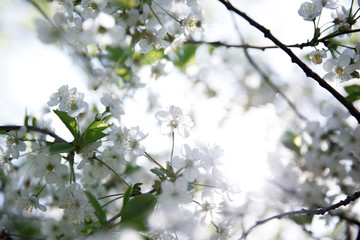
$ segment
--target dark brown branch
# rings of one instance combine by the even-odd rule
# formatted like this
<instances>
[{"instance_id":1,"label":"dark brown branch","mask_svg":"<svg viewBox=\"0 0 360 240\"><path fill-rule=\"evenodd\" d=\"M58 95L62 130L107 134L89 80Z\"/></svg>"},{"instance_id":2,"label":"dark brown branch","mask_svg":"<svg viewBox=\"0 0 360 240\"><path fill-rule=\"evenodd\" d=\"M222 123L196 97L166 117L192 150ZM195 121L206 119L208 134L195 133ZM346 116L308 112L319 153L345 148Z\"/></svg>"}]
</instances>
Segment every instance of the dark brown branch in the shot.
<instances>
[{"instance_id":1,"label":"dark brown branch","mask_svg":"<svg viewBox=\"0 0 360 240\"><path fill-rule=\"evenodd\" d=\"M337 203L324 208L321 208L313 210L308 210L304 209L282 213L265 219L258 221L251 227L245 232L243 234L240 238L241 239L245 239L250 232L255 228L272 220L277 219L281 219L285 217L304 214L309 215L323 215L328 212L347 205L356 200L360 197L360 191L359 191L349 196L344 200L341 201Z\"/></svg>"},{"instance_id":2,"label":"dark brown branch","mask_svg":"<svg viewBox=\"0 0 360 240\"><path fill-rule=\"evenodd\" d=\"M202 41L197 41L189 40L184 43L186 44L208 44L216 46L222 46L228 48L232 48L232 47L236 48L240 48L255 49L264 51L267 49L279 49L279 46L275 45L271 46L258 46L246 44L228 44L223 42L217 41L210 42ZM297 48L302 49L305 47L310 47L314 46L318 43L323 43L325 44L327 40L335 37L351 33L360 32L360 29L352 29L348 30L339 32L335 32L328 35L315 41L315 43L310 41L303 43L287 45L284 45L288 48Z\"/></svg>"},{"instance_id":3,"label":"dark brown branch","mask_svg":"<svg viewBox=\"0 0 360 240\"><path fill-rule=\"evenodd\" d=\"M302 61L285 45L272 35L270 31L258 23L248 16L243 12L234 7L230 2L223 0L218 0L230 11L232 11L246 20L250 24L263 33L265 37L271 40L276 45L286 53L288 54L292 62L296 64L303 70L307 77L310 77L317 81L319 85L325 89L329 92L346 108L347 108L351 115L356 118L359 124L360 122L360 113L353 105L353 104L344 97L332 87L322 78L318 74L313 71Z\"/></svg>"},{"instance_id":4,"label":"dark brown branch","mask_svg":"<svg viewBox=\"0 0 360 240\"><path fill-rule=\"evenodd\" d=\"M273 46L257 46L246 44L228 44L218 41L212 42L200 41L196 41L188 40L190 41L186 41L185 44L208 44L216 46L222 46L228 48L234 47L235 48L239 48L256 49L264 51L267 49L279 49L279 47L275 45ZM312 46L314 45L310 42L306 42L306 43L297 44L289 45L285 45L289 48L299 48L301 49L305 47Z\"/></svg>"},{"instance_id":5,"label":"dark brown branch","mask_svg":"<svg viewBox=\"0 0 360 240\"><path fill-rule=\"evenodd\" d=\"M318 42L324 42L328 39L339 36L347 34L352 33L360 32L360 29L349 29L349 30L337 32L332 33L322 38L318 39Z\"/></svg>"},{"instance_id":6,"label":"dark brown branch","mask_svg":"<svg viewBox=\"0 0 360 240\"><path fill-rule=\"evenodd\" d=\"M34 126L24 126L26 127L28 131L32 131L41 133L47 135L48 135L54 138L55 140L55 142L67 142L67 141L60 137L56 134L53 132L46 129L39 128ZM6 131L6 132L19 130L22 126L9 125L7 126L0 126L0 131Z\"/></svg>"}]
</instances>

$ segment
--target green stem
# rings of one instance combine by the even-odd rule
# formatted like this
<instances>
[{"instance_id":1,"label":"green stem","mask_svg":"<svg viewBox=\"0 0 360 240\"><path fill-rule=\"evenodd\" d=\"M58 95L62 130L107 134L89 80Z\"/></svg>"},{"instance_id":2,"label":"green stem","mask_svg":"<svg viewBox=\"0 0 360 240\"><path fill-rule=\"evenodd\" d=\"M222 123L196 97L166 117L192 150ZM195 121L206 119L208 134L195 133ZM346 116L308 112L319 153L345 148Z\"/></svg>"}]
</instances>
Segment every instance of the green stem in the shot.
<instances>
[{"instance_id":1,"label":"green stem","mask_svg":"<svg viewBox=\"0 0 360 240\"><path fill-rule=\"evenodd\" d=\"M329 29L335 26L335 24L332 25L326 28L320 32L320 35Z\"/></svg>"},{"instance_id":2,"label":"green stem","mask_svg":"<svg viewBox=\"0 0 360 240\"><path fill-rule=\"evenodd\" d=\"M354 2L354 0L352 0L351 6L349 11L349 15L348 18L352 18L351 15L352 15L352 11Z\"/></svg>"},{"instance_id":3,"label":"green stem","mask_svg":"<svg viewBox=\"0 0 360 240\"><path fill-rule=\"evenodd\" d=\"M45 12L39 5L36 1L37 0L29 0L32 5L37 9L50 24L51 25L56 29L57 29L57 28L53 22L51 20L46 14Z\"/></svg>"},{"instance_id":4,"label":"green stem","mask_svg":"<svg viewBox=\"0 0 360 240\"><path fill-rule=\"evenodd\" d=\"M69 158L65 158L69 161L70 171L70 184L74 183L72 182L76 183L76 178L74 168L74 157L73 153L70 153L68 157Z\"/></svg>"},{"instance_id":5,"label":"green stem","mask_svg":"<svg viewBox=\"0 0 360 240\"><path fill-rule=\"evenodd\" d=\"M125 193L120 193L118 194L114 194L101 197L98 198L98 200L99 200L111 197L118 196L123 196L124 194Z\"/></svg>"},{"instance_id":6,"label":"green stem","mask_svg":"<svg viewBox=\"0 0 360 240\"><path fill-rule=\"evenodd\" d=\"M153 2L161 9L170 17L180 24L181 24L181 21L180 21L174 17L162 7L157 3L155 1L151 1Z\"/></svg>"},{"instance_id":7,"label":"green stem","mask_svg":"<svg viewBox=\"0 0 360 240\"><path fill-rule=\"evenodd\" d=\"M176 180L178 173L179 175L180 171L181 171L186 168L184 167L180 169L175 173L174 177Z\"/></svg>"},{"instance_id":8,"label":"green stem","mask_svg":"<svg viewBox=\"0 0 360 240\"><path fill-rule=\"evenodd\" d=\"M45 240L45 238L35 237L31 237L23 235L18 234L8 233L8 236L11 237L15 237L21 239L36 240ZM13 239L11 238L4 238L7 239Z\"/></svg>"},{"instance_id":9,"label":"green stem","mask_svg":"<svg viewBox=\"0 0 360 240\"><path fill-rule=\"evenodd\" d=\"M166 172L166 169L154 159L146 152L145 151L144 156L153 162L157 165L165 172Z\"/></svg>"},{"instance_id":10,"label":"green stem","mask_svg":"<svg viewBox=\"0 0 360 240\"><path fill-rule=\"evenodd\" d=\"M44 190L47 185L48 184L45 184L36 195L34 195L37 199L38 197L43 190Z\"/></svg>"},{"instance_id":11,"label":"green stem","mask_svg":"<svg viewBox=\"0 0 360 240\"><path fill-rule=\"evenodd\" d=\"M95 160L96 160L103 164L117 176L121 181L129 187L131 186L116 172L108 165L103 161L94 156L94 157L91 158Z\"/></svg>"},{"instance_id":12,"label":"green stem","mask_svg":"<svg viewBox=\"0 0 360 240\"><path fill-rule=\"evenodd\" d=\"M217 187L209 185L205 184L193 183L192 184L191 182L192 185L206 187L215 188Z\"/></svg>"},{"instance_id":13,"label":"green stem","mask_svg":"<svg viewBox=\"0 0 360 240\"><path fill-rule=\"evenodd\" d=\"M172 165L173 154L174 150L175 136L174 131L172 131L172 146L171 153L170 162Z\"/></svg>"},{"instance_id":14,"label":"green stem","mask_svg":"<svg viewBox=\"0 0 360 240\"><path fill-rule=\"evenodd\" d=\"M110 204L111 203L119 199L123 198L123 196L119 196L121 197L118 197L108 202L101 206L101 208L103 208Z\"/></svg>"},{"instance_id":15,"label":"green stem","mask_svg":"<svg viewBox=\"0 0 360 240\"><path fill-rule=\"evenodd\" d=\"M164 26L154 11L150 5L148 5L151 11L162 27L163 26Z\"/></svg>"}]
</instances>

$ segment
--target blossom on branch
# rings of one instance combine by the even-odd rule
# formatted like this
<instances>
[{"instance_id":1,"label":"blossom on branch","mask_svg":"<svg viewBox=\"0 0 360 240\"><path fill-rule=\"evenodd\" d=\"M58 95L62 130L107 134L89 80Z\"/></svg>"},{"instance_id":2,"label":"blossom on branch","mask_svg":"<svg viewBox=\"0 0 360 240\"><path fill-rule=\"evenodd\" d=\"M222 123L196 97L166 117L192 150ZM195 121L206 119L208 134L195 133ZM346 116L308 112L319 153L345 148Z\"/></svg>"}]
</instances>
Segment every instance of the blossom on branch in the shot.
<instances>
[{"instance_id":1,"label":"blossom on branch","mask_svg":"<svg viewBox=\"0 0 360 240\"><path fill-rule=\"evenodd\" d=\"M10 155L15 159L19 158L19 152L21 151L25 151L26 149L26 145L21 139L25 134L27 130L25 126L22 126L19 130L15 131L10 131L8 134L6 141L6 145L7 149L6 148L5 154L6 156L10 156Z\"/></svg>"}]
</instances>

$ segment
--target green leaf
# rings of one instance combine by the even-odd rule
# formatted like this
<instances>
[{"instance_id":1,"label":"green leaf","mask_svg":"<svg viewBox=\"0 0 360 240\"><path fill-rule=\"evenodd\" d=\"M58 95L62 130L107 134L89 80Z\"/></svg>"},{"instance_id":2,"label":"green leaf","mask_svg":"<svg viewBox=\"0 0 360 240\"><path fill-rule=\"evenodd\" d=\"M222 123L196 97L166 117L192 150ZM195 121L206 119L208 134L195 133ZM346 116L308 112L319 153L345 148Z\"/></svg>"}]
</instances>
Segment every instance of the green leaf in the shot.
<instances>
[{"instance_id":1,"label":"green leaf","mask_svg":"<svg viewBox=\"0 0 360 240\"><path fill-rule=\"evenodd\" d=\"M0 168L0 177L1 189L0 189L2 192L5 188L7 181L6 175L5 174L2 168Z\"/></svg>"},{"instance_id":2,"label":"green leaf","mask_svg":"<svg viewBox=\"0 0 360 240\"><path fill-rule=\"evenodd\" d=\"M121 222L132 221L130 220L140 219L144 218L150 211L152 211L155 206L157 202L157 200L155 196L149 193L144 194L138 195L128 201L126 205L122 207L121 214Z\"/></svg>"},{"instance_id":3,"label":"green leaf","mask_svg":"<svg viewBox=\"0 0 360 240\"><path fill-rule=\"evenodd\" d=\"M129 186L125 193L124 192L123 201L123 208L129 200L131 195L132 190L132 186Z\"/></svg>"},{"instance_id":4,"label":"green leaf","mask_svg":"<svg viewBox=\"0 0 360 240\"><path fill-rule=\"evenodd\" d=\"M81 231L81 233L88 234L92 233L95 230L100 228L98 227L102 227L101 226L100 222L94 222L92 223L86 224L86 225Z\"/></svg>"},{"instance_id":5,"label":"green leaf","mask_svg":"<svg viewBox=\"0 0 360 240\"><path fill-rule=\"evenodd\" d=\"M93 129L88 131L83 135L84 139L84 143L87 144L95 142L108 135L108 134L103 133L101 130L97 129Z\"/></svg>"},{"instance_id":6,"label":"green leaf","mask_svg":"<svg viewBox=\"0 0 360 240\"><path fill-rule=\"evenodd\" d=\"M76 119L71 117L65 112L60 111L56 110L54 110L55 113L61 120L69 130L76 140L77 136L78 138L79 132L78 125Z\"/></svg>"},{"instance_id":7,"label":"green leaf","mask_svg":"<svg viewBox=\"0 0 360 240\"><path fill-rule=\"evenodd\" d=\"M344 87L345 91L350 95L346 96L346 99L352 102L356 101L360 99L360 85L355 85L357 84L349 86Z\"/></svg>"},{"instance_id":8,"label":"green leaf","mask_svg":"<svg viewBox=\"0 0 360 240\"><path fill-rule=\"evenodd\" d=\"M29 121L30 116L27 114L27 108L25 111L24 125L25 126L27 126Z\"/></svg>"},{"instance_id":9,"label":"green leaf","mask_svg":"<svg viewBox=\"0 0 360 240\"><path fill-rule=\"evenodd\" d=\"M112 116L113 115L109 115L107 116L106 116L99 121L93 121L89 126L84 132L83 134L83 138L85 143L86 144L90 143L95 142L100 139L108 135L102 132L103 131L109 127L110 125L106 123Z\"/></svg>"},{"instance_id":10,"label":"green leaf","mask_svg":"<svg viewBox=\"0 0 360 240\"><path fill-rule=\"evenodd\" d=\"M193 45L189 44L185 46L182 48L177 52L178 60L174 62L175 66L179 67L180 69L180 70L184 71L188 65L189 65L195 61L195 54L198 46L197 45Z\"/></svg>"},{"instance_id":11,"label":"green leaf","mask_svg":"<svg viewBox=\"0 0 360 240\"><path fill-rule=\"evenodd\" d=\"M294 216L290 216L288 217L296 223L300 225L310 224L312 222L313 216L314 215L292 215Z\"/></svg>"},{"instance_id":12,"label":"green leaf","mask_svg":"<svg viewBox=\"0 0 360 240\"><path fill-rule=\"evenodd\" d=\"M52 145L49 148L50 153L54 154L57 153L66 153L74 151L77 148L73 145L68 143L56 143Z\"/></svg>"},{"instance_id":13,"label":"green leaf","mask_svg":"<svg viewBox=\"0 0 360 240\"><path fill-rule=\"evenodd\" d=\"M300 148L300 143L298 142L299 138L299 136L289 131L285 133L285 135L284 140L282 142L284 146L293 151L299 156L301 155Z\"/></svg>"},{"instance_id":14,"label":"green leaf","mask_svg":"<svg viewBox=\"0 0 360 240\"><path fill-rule=\"evenodd\" d=\"M0 131L0 135L8 135L8 133L6 131L2 130Z\"/></svg>"},{"instance_id":15,"label":"green leaf","mask_svg":"<svg viewBox=\"0 0 360 240\"><path fill-rule=\"evenodd\" d=\"M161 181L164 181L166 178L165 173L159 168L152 168L154 169L150 169L150 171L159 177Z\"/></svg>"},{"instance_id":16,"label":"green leaf","mask_svg":"<svg viewBox=\"0 0 360 240\"><path fill-rule=\"evenodd\" d=\"M32 126L36 126L37 122L37 118L35 117L33 117L32 120Z\"/></svg>"},{"instance_id":17,"label":"green leaf","mask_svg":"<svg viewBox=\"0 0 360 240\"><path fill-rule=\"evenodd\" d=\"M104 210L102 208L100 204L93 194L90 192L86 190L85 189L85 193L89 201L95 210L95 215L96 215L98 219L101 224L105 224L106 222L106 214Z\"/></svg>"}]
</instances>

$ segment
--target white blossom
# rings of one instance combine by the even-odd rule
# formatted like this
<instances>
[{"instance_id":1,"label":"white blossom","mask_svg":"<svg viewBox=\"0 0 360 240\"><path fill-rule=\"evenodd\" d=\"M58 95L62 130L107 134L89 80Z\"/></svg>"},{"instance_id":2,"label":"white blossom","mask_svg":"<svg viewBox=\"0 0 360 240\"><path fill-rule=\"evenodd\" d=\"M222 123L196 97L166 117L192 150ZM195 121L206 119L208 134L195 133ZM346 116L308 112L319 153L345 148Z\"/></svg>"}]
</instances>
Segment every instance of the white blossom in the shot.
<instances>
[{"instance_id":1,"label":"white blossom","mask_svg":"<svg viewBox=\"0 0 360 240\"><path fill-rule=\"evenodd\" d=\"M321 0L313 0L312 2L308 2L302 3L299 10L298 9L298 14L304 18L304 20L308 21L312 21L321 14L321 13L323 6Z\"/></svg>"},{"instance_id":2,"label":"white blossom","mask_svg":"<svg viewBox=\"0 0 360 240\"><path fill-rule=\"evenodd\" d=\"M200 169L199 171L202 155L199 150L200 149L191 149L186 143L182 148L182 153L183 157L174 157L173 160L172 164L175 168L184 170L182 174L185 179L189 182L191 182L195 181L197 176L199 176L200 172Z\"/></svg>"},{"instance_id":3,"label":"white blossom","mask_svg":"<svg viewBox=\"0 0 360 240\"><path fill-rule=\"evenodd\" d=\"M178 208L180 204L184 204L191 203L193 198L192 197L191 193L187 190L188 186L188 182L184 179L182 178L178 178L175 182L171 182L167 180L161 183L161 189L162 193L159 196L158 201L161 206L165 209L169 209L170 210L176 208Z\"/></svg>"},{"instance_id":4,"label":"white blossom","mask_svg":"<svg viewBox=\"0 0 360 240\"><path fill-rule=\"evenodd\" d=\"M350 65L351 61L351 57L347 54L341 54L337 60L333 59L328 59L324 64L324 69L328 72L324 77L325 80L334 81L334 80L338 80L341 82L349 80L352 78L351 73L353 73L355 69L354 65Z\"/></svg>"},{"instance_id":5,"label":"white blossom","mask_svg":"<svg viewBox=\"0 0 360 240\"><path fill-rule=\"evenodd\" d=\"M309 55L309 57L312 63L315 64L320 64L324 61L322 60L327 57L327 53L323 50L315 50L317 51L312 51Z\"/></svg>"},{"instance_id":6,"label":"white blossom","mask_svg":"<svg viewBox=\"0 0 360 240\"><path fill-rule=\"evenodd\" d=\"M105 93L101 99L101 103L105 106L109 108L109 110L116 119L120 120L120 115L124 115L125 113L124 109L123 108L123 103L120 99L119 97L110 95L111 94Z\"/></svg>"},{"instance_id":7,"label":"white blossom","mask_svg":"<svg viewBox=\"0 0 360 240\"><path fill-rule=\"evenodd\" d=\"M217 225L217 233L211 236L210 240L223 240L230 239L232 235L231 235L232 233L231 222L229 221L225 222L223 222Z\"/></svg>"},{"instance_id":8,"label":"white blossom","mask_svg":"<svg viewBox=\"0 0 360 240\"><path fill-rule=\"evenodd\" d=\"M5 152L6 154L4 155L9 156L11 153L12 158L16 159L19 158L19 152L21 151L25 151L26 149L26 145L21 139L25 134L27 130L28 129L24 126L21 126L19 130L10 131L8 134L6 141L6 146L7 148Z\"/></svg>"},{"instance_id":9,"label":"white blossom","mask_svg":"<svg viewBox=\"0 0 360 240\"><path fill-rule=\"evenodd\" d=\"M34 176L39 178L43 178L45 177L46 182L49 184L56 184L60 185L60 186L64 184L60 176L65 175L67 175L68 171L67 166L63 164L61 164L61 155L59 154L55 154L49 155L45 153L40 153L36 158L36 168L34 174Z\"/></svg>"},{"instance_id":10,"label":"white blossom","mask_svg":"<svg viewBox=\"0 0 360 240\"><path fill-rule=\"evenodd\" d=\"M84 193L79 184L75 183L70 184L72 185L66 187L62 187L57 190L57 192L59 199L58 207L61 209L64 209L64 213L68 218L70 222L80 222L84 221L86 215L85 211L87 206L88 200Z\"/></svg>"},{"instance_id":11,"label":"white blossom","mask_svg":"<svg viewBox=\"0 0 360 240\"><path fill-rule=\"evenodd\" d=\"M141 49L140 52L145 54L150 53L153 49L158 50L165 48L169 45L169 42L163 40L167 32L166 28L162 27L164 28L157 30L155 28L151 28L147 29L144 33L144 38L139 41L139 45Z\"/></svg>"},{"instance_id":12,"label":"white blossom","mask_svg":"<svg viewBox=\"0 0 360 240\"><path fill-rule=\"evenodd\" d=\"M83 34L82 38L84 42L91 43L96 43L102 45L120 45L124 37L124 30L120 26L116 25L114 17L103 12L100 12L98 16L94 19L90 18L83 22Z\"/></svg>"},{"instance_id":13,"label":"white blossom","mask_svg":"<svg viewBox=\"0 0 360 240\"><path fill-rule=\"evenodd\" d=\"M39 203L39 201L38 197L30 195L29 194L27 191L23 190L21 192L21 196L18 200L17 203L20 208L26 211L31 214L34 209L38 209L44 212L47 210L46 206Z\"/></svg>"},{"instance_id":14,"label":"white blossom","mask_svg":"<svg viewBox=\"0 0 360 240\"><path fill-rule=\"evenodd\" d=\"M336 9L339 5L339 0L322 0L322 3L325 8L334 9Z\"/></svg>"},{"instance_id":15,"label":"white blossom","mask_svg":"<svg viewBox=\"0 0 360 240\"><path fill-rule=\"evenodd\" d=\"M171 105L168 111L161 111L157 112L155 116L161 123L161 133L164 134L168 134L174 132L175 128L179 134L185 138L189 136L190 134L189 128L194 126L194 124L190 116L183 114L183 112L181 108Z\"/></svg>"},{"instance_id":16,"label":"white blossom","mask_svg":"<svg viewBox=\"0 0 360 240\"><path fill-rule=\"evenodd\" d=\"M84 101L83 102L84 97L84 93L77 92L77 88L68 89L68 85L63 85L65 86L60 87L57 93L52 94L48 103L49 106L55 106L59 103L59 110L62 111L67 112L70 117L76 117L81 113L85 112L88 108L88 104Z\"/></svg>"},{"instance_id":17,"label":"white blossom","mask_svg":"<svg viewBox=\"0 0 360 240\"><path fill-rule=\"evenodd\" d=\"M124 152L124 156L127 161L131 161L135 159L136 157L141 156L144 154L145 150L145 146L139 143L141 141L146 138L148 134L146 134L140 130L139 126L138 126L130 128L127 132L126 137L124 143L123 141L125 151Z\"/></svg>"}]
</instances>

